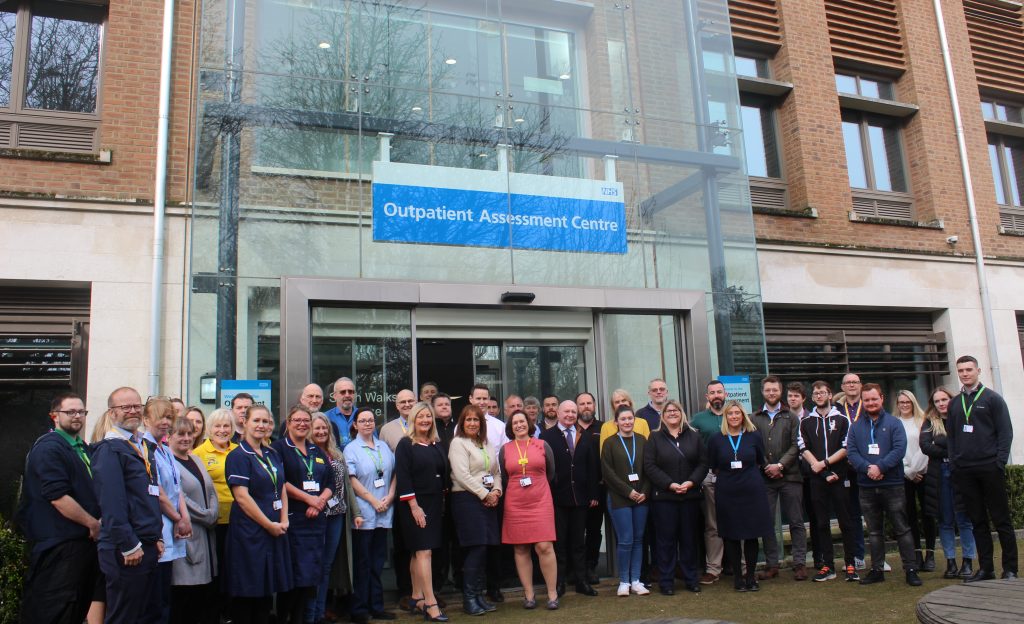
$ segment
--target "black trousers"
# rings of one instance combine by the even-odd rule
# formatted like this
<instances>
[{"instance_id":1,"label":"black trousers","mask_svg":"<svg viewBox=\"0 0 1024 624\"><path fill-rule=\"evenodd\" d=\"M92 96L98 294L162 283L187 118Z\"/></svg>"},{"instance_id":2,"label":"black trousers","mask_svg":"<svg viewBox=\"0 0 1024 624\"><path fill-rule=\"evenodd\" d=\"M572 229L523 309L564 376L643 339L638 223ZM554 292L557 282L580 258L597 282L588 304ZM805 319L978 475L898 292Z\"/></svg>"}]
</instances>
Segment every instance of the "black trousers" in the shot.
<instances>
[{"instance_id":1,"label":"black trousers","mask_svg":"<svg viewBox=\"0 0 1024 624\"><path fill-rule=\"evenodd\" d=\"M143 545L143 557L137 566L125 566L123 556L118 550L99 550L99 565L106 578L106 614L105 624L136 624L145 621L146 610L152 610L160 596L157 547L155 542Z\"/></svg>"},{"instance_id":2,"label":"black trousers","mask_svg":"<svg viewBox=\"0 0 1024 624\"><path fill-rule=\"evenodd\" d=\"M564 583L569 572L575 573L578 583L586 583L586 568L585 535L587 516L587 507L577 507L555 506L556 542L555 547L558 570L558 583Z\"/></svg>"},{"instance_id":3,"label":"black trousers","mask_svg":"<svg viewBox=\"0 0 1024 624\"><path fill-rule=\"evenodd\" d=\"M265 624L269 623L271 609L273 605L273 600L271 596L263 597L233 597L231 604L232 620L233 624Z\"/></svg>"},{"instance_id":4,"label":"black trousers","mask_svg":"<svg viewBox=\"0 0 1024 624\"><path fill-rule=\"evenodd\" d=\"M595 507L587 509L585 548L586 571L595 571L598 564L602 539L602 529L607 511L606 504L607 496L603 495L599 497L599 504ZM587 581L584 577L581 581Z\"/></svg>"},{"instance_id":5,"label":"black trousers","mask_svg":"<svg viewBox=\"0 0 1024 624\"><path fill-rule=\"evenodd\" d=\"M810 529L809 541L808 545L813 554L814 568L820 568L822 561L822 547L820 543L817 528L816 511L813 503L811 499L811 480L817 477L805 474L803 484L803 497L804 511L808 519Z\"/></svg>"},{"instance_id":6,"label":"black trousers","mask_svg":"<svg viewBox=\"0 0 1024 624\"><path fill-rule=\"evenodd\" d=\"M731 563L734 577L734 585L738 586L745 582L754 582L759 546L758 539L734 540L723 538L725 553ZM745 576L742 564L742 558L746 561Z\"/></svg>"},{"instance_id":7,"label":"black trousers","mask_svg":"<svg viewBox=\"0 0 1024 624\"><path fill-rule=\"evenodd\" d=\"M58 624L81 624L88 612L95 588L95 581L99 568L96 546L94 542L86 537L61 543L32 556L21 602L21 620L24 624L43 622Z\"/></svg>"},{"instance_id":8,"label":"black trousers","mask_svg":"<svg viewBox=\"0 0 1024 624\"><path fill-rule=\"evenodd\" d=\"M204 585L176 585L171 587L171 624L217 624L220 620L219 614L216 609L208 608L208 605L216 604L215 598L214 583L202 584Z\"/></svg>"},{"instance_id":9,"label":"black trousers","mask_svg":"<svg viewBox=\"0 0 1024 624\"><path fill-rule=\"evenodd\" d=\"M813 507L815 524L812 534L817 536L817 548L814 552L819 564L834 567L835 551L831 532L830 517L834 513L840 528L843 544L845 565L854 565L855 551L855 530L848 511L849 489L844 486L843 479L830 484L815 474L809 478L810 499Z\"/></svg>"},{"instance_id":10,"label":"black trousers","mask_svg":"<svg viewBox=\"0 0 1024 624\"><path fill-rule=\"evenodd\" d=\"M952 477L954 488L960 495L973 526L973 532L976 542L980 568L986 571L994 571L994 550L990 527L989 518L997 531L1002 550L1002 567L1004 572L1018 572L1018 552L1014 531L1010 517L1005 472L996 466L988 467L966 468L959 467L953 470Z\"/></svg>"},{"instance_id":11,"label":"black trousers","mask_svg":"<svg viewBox=\"0 0 1024 624\"><path fill-rule=\"evenodd\" d=\"M670 501L655 500L650 507L653 524L659 527L655 542L655 558L659 572L659 587L666 589L673 587L675 570L678 563L682 571L685 584L689 587L698 585L697 545L698 527L700 515L700 499L694 500Z\"/></svg>"},{"instance_id":12,"label":"black trousers","mask_svg":"<svg viewBox=\"0 0 1024 624\"><path fill-rule=\"evenodd\" d=\"M923 480L916 483L904 478L904 483L906 502L906 514L911 530L915 549L921 549L921 540L924 539L924 550L934 550L936 542L936 525L935 518L925 513L925 484Z\"/></svg>"}]
</instances>

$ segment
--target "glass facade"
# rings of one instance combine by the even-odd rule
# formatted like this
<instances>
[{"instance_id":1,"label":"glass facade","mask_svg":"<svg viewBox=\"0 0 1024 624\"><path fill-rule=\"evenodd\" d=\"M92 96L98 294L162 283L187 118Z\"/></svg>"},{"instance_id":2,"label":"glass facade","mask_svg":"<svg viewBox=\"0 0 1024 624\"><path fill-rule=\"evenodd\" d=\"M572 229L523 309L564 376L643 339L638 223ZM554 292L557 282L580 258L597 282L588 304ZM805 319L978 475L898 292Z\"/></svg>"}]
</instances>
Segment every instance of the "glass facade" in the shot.
<instances>
[{"instance_id":1,"label":"glass facade","mask_svg":"<svg viewBox=\"0 0 1024 624\"><path fill-rule=\"evenodd\" d=\"M759 282L744 159L742 121L725 0L658 0L630 5L608 1L504 0L391 2L343 0L203 0L192 243L193 284L189 318L189 395L198 394L198 376L214 370L220 378L265 378L274 374L275 340L281 320L275 292L282 276L585 288L675 289L705 292L714 371L762 373L764 358ZM558 250L528 245L513 230L503 245L455 238L440 244L383 240L374 229L375 172L397 165L469 188L480 181L512 211L525 183L550 200L576 197L592 184L622 190L624 253L583 250L569 240ZM377 316L360 322L357 311L330 311L345 304L344 296L312 307L313 380L323 384L375 357L379 368L389 344L414 338L395 334L416 321ZM656 315L643 322L622 323L625 332L663 323ZM645 357L618 339L617 356ZM662 365L659 354L658 374L679 375L678 363ZM643 378L642 367L632 361L615 363ZM412 379L390 378L384 396ZM524 363L536 349L504 357ZM606 366L603 377L612 387L622 385ZM337 342L328 356L315 345ZM525 367L515 375L544 377Z\"/></svg>"}]
</instances>

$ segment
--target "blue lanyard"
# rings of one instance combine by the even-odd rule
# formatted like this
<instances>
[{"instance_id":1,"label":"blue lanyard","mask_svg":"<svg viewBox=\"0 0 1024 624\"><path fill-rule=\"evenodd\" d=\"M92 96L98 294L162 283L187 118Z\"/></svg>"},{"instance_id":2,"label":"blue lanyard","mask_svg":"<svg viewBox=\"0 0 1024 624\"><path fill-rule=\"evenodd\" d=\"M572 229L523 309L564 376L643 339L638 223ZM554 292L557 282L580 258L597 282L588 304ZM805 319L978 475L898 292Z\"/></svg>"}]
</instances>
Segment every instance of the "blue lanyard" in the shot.
<instances>
[{"instance_id":1,"label":"blue lanyard","mask_svg":"<svg viewBox=\"0 0 1024 624\"><path fill-rule=\"evenodd\" d=\"M743 434L743 431L737 437L734 444L732 435L727 435L730 444L734 452L734 460L738 459L737 458Z\"/></svg>"},{"instance_id":2,"label":"blue lanyard","mask_svg":"<svg viewBox=\"0 0 1024 624\"><path fill-rule=\"evenodd\" d=\"M873 446L875 443L875 429L877 425L877 421L875 422L870 423L870 442Z\"/></svg>"},{"instance_id":3,"label":"blue lanyard","mask_svg":"<svg viewBox=\"0 0 1024 624\"><path fill-rule=\"evenodd\" d=\"M632 456L626 446L622 434L617 434L623 447L625 453L628 461L630 465L630 471L631 473L635 472L634 467L634 462L636 455L636 439L635 434L631 436L632 442Z\"/></svg>"}]
</instances>

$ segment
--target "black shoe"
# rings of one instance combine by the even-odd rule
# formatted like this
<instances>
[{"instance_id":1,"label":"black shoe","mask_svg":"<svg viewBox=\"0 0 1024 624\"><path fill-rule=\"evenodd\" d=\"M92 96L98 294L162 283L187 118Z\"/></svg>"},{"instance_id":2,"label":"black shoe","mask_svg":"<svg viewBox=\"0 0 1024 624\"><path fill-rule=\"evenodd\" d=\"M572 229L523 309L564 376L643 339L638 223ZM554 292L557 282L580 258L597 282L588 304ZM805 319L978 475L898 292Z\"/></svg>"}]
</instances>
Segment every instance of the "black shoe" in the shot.
<instances>
[{"instance_id":1,"label":"black shoe","mask_svg":"<svg viewBox=\"0 0 1024 624\"><path fill-rule=\"evenodd\" d=\"M868 585L877 583L884 582L885 578L884 576L884 572L881 570L872 569L865 577L861 578L860 583L862 585Z\"/></svg>"},{"instance_id":2,"label":"black shoe","mask_svg":"<svg viewBox=\"0 0 1024 624\"><path fill-rule=\"evenodd\" d=\"M760 588L758 582L755 580L751 580L746 583L746 587L747 591L752 592L759 591Z\"/></svg>"},{"instance_id":3,"label":"black shoe","mask_svg":"<svg viewBox=\"0 0 1024 624\"><path fill-rule=\"evenodd\" d=\"M350 621L354 624L368 624L370 619L368 615L363 613L358 614L350 614Z\"/></svg>"},{"instance_id":4,"label":"black shoe","mask_svg":"<svg viewBox=\"0 0 1024 624\"><path fill-rule=\"evenodd\" d=\"M557 597L562 597L566 592L566 584L563 582L559 582L556 586Z\"/></svg>"},{"instance_id":5,"label":"black shoe","mask_svg":"<svg viewBox=\"0 0 1024 624\"><path fill-rule=\"evenodd\" d=\"M971 583L990 580L994 580L996 577L993 571L987 571L980 569L969 577L964 579L964 583Z\"/></svg>"},{"instance_id":6,"label":"black shoe","mask_svg":"<svg viewBox=\"0 0 1024 624\"><path fill-rule=\"evenodd\" d=\"M378 620L385 620L389 621L398 619L394 613L384 611L377 612L371 613L371 619Z\"/></svg>"},{"instance_id":7,"label":"black shoe","mask_svg":"<svg viewBox=\"0 0 1024 624\"><path fill-rule=\"evenodd\" d=\"M662 595L671 596L675 594L674 588L670 586L668 587L662 586L658 588Z\"/></svg>"},{"instance_id":8,"label":"black shoe","mask_svg":"<svg viewBox=\"0 0 1024 624\"><path fill-rule=\"evenodd\" d=\"M689 591L693 593L701 593L701 588L699 584L695 584L691 585L687 585L686 589Z\"/></svg>"},{"instance_id":9,"label":"black shoe","mask_svg":"<svg viewBox=\"0 0 1024 624\"><path fill-rule=\"evenodd\" d=\"M600 583L600 580L598 576L595 572L588 572L587 577L587 582L591 585L596 585Z\"/></svg>"},{"instance_id":10,"label":"black shoe","mask_svg":"<svg viewBox=\"0 0 1024 624\"><path fill-rule=\"evenodd\" d=\"M917 570L911 569L906 571L905 575L907 584L914 587L921 586L923 583L919 576Z\"/></svg>"},{"instance_id":11,"label":"black shoe","mask_svg":"<svg viewBox=\"0 0 1024 624\"><path fill-rule=\"evenodd\" d=\"M962 563L958 576L961 578L968 578L974 574L972 560L966 559L961 561Z\"/></svg>"},{"instance_id":12,"label":"black shoe","mask_svg":"<svg viewBox=\"0 0 1024 624\"><path fill-rule=\"evenodd\" d=\"M1016 572L1006 570L1008 571L1003 572L1000 578L1006 580L1018 579L1018 577Z\"/></svg>"},{"instance_id":13,"label":"black shoe","mask_svg":"<svg viewBox=\"0 0 1024 624\"><path fill-rule=\"evenodd\" d=\"M474 598L475 603L486 612L493 612L497 610L497 606L485 599L482 594L476 594Z\"/></svg>"},{"instance_id":14,"label":"black shoe","mask_svg":"<svg viewBox=\"0 0 1024 624\"><path fill-rule=\"evenodd\" d=\"M922 551L919 550L915 552L916 558L917 569L923 570L924 562L924 556Z\"/></svg>"},{"instance_id":15,"label":"black shoe","mask_svg":"<svg viewBox=\"0 0 1024 624\"><path fill-rule=\"evenodd\" d=\"M597 596L598 592L590 585L586 583L576 583L576 593L588 596Z\"/></svg>"},{"instance_id":16,"label":"black shoe","mask_svg":"<svg viewBox=\"0 0 1024 624\"><path fill-rule=\"evenodd\" d=\"M928 572L934 572L936 568L935 559L933 550L927 550L926 553L923 564L920 568L921 571Z\"/></svg>"},{"instance_id":17,"label":"black shoe","mask_svg":"<svg viewBox=\"0 0 1024 624\"><path fill-rule=\"evenodd\" d=\"M953 559L947 559L947 565L946 570L942 578L949 579L953 579L958 577L960 571L957 566L955 558Z\"/></svg>"},{"instance_id":18,"label":"black shoe","mask_svg":"<svg viewBox=\"0 0 1024 624\"><path fill-rule=\"evenodd\" d=\"M440 608L438 604L432 604L430 605L424 605L423 612L424 620L431 622L448 622L449 618ZM437 608L439 613L437 616L431 616L428 611L433 608Z\"/></svg>"},{"instance_id":19,"label":"black shoe","mask_svg":"<svg viewBox=\"0 0 1024 624\"><path fill-rule=\"evenodd\" d=\"M734 590L738 592L746 592L747 590L746 584L742 580L734 581Z\"/></svg>"},{"instance_id":20,"label":"black shoe","mask_svg":"<svg viewBox=\"0 0 1024 624\"><path fill-rule=\"evenodd\" d=\"M505 599L500 589L493 589L486 592L486 598L492 602L497 603L504 603Z\"/></svg>"},{"instance_id":21,"label":"black shoe","mask_svg":"<svg viewBox=\"0 0 1024 624\"><path fill-rule=\"evenodd\" d=\"M473 616L479 616L486 613L485 609L477 602L476 597L477 596L466 594L463 599L463 611L466 615Z\"/></svg>"}]
</instances>

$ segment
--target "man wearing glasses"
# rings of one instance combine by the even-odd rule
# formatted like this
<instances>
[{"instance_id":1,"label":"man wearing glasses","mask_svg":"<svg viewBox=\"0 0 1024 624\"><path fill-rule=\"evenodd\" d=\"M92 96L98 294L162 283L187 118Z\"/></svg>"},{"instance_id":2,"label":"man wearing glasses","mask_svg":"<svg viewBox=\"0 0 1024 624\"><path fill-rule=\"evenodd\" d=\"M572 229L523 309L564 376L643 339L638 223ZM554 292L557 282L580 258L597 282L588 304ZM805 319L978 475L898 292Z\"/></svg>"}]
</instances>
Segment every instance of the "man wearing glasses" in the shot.
<instances>
[{"instance_id":1,"label":"man wearing glasses","mask_svg":"<svg viewBox=\"0 0 1024 624\"><path fill-rule=\"evenodd\" d=\"M332 397L336 405L325 413L331 423L340 448L344 448L352 439L351 431L353 420L358 412L355 401L356 393L354 382L349 377L340 377L333 385Z\"/></svg>"},{"instance_id":2,"label":"man wearing glasses","mask_svg":"<svg viewBox=\"0 0 1024 624\"><path fill-rule=\"evenodd\" d=\"M859 490L856 474L851 468L846 477L850 481L848 509L854 533L854 550L855 568L860 569L865 569L865 544L862 514L860 503ZM858 421L862 413L861 391L863 385L858 374L848 373L842 378L842 396L836 401L836 407L849 421L851 426ZM884 563L885 571L890 567Z\"/></svg>"},{"instance_id":3,"label":"man wearing glasses","mask_svg":"<svg viewBox=\"0 0 1024 624\"><path fill-rule=\"evenodd\" d=\"M668 400L668 391L666 381L660 378L655 378L650 381L648 387L649 404L636 412L635 416L646 420L651 431L657 430L661 423L661 414Z\"/></svg>"},{"instance_id":4,"label":"man wearing glasses","mask_svg":"<svg viewBox=\"0 0 1024 624\"><path fill-rule=\"evenodd\" d=\"M142 419L143 407L139 393L132 388L122 387L114 391L108 398L112 427L103 440L96 444L92 459L92 467L95 490L99 499L102 518L98 541L99 565L106 578L106 623L134 623L148 621L144 615L158 600L158 583L157 562L164 550L157 469L155 464L149 460L146 443L138 432Z\"/></svg>"},{"instance_id":5,"label":"man wearing glasses","mask_svg":"<svg viewBox=\"0 0 1024 624\"><path fill-rule=\"evenodd\" d=\"M22 622L43 622L82 623L90 606L99 569L95 542L100 532L100 509L93 486L91 459L87 448L81 438L88 413L81 398L75 394L65 393L53 398L49 415L54 425L53 430L38 439L29 453L26 462L24 494L18 513L18 520L32 545L30 566L21 603Z\"/></svg>"}]
</instances>

